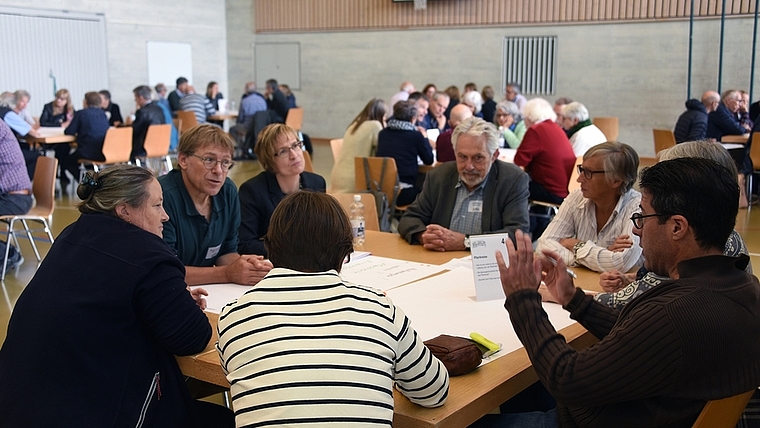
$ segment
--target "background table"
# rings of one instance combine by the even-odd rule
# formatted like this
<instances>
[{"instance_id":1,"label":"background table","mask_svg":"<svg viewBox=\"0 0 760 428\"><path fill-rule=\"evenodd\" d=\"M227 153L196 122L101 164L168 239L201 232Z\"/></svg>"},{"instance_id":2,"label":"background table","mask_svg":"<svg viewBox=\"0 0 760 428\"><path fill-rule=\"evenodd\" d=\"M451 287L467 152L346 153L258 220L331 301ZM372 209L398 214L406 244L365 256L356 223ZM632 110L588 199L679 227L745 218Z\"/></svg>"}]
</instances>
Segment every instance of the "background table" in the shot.
<instances>
[{"instance_id":1,"label":"background table","mask_svg":"<svg viewBox=\"0 0 760 428\"><path fill-rule=\"evenodd\" d=\"M64 132L64 128L60 127L41 127L36 130L40 135L40 137L35 137L28 135L25 138L28 143L32 146L36 146L42 144L51 144L72 143L76 141L75 136L65 135Z\"/></svg>"}]
</instances>

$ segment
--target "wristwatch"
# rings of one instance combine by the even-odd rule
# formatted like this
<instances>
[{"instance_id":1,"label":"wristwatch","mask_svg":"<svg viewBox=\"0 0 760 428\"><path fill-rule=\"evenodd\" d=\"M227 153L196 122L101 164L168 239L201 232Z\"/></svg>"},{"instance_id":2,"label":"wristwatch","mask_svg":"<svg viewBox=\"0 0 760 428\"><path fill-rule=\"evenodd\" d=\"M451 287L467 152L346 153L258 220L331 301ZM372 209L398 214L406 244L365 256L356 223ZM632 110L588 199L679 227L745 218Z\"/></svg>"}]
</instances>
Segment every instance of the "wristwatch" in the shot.
<instances>
[{"instance_id":1,"label":"wristwatch","mask_svg":"<svg viewBox=\"0 0 760 428\"><path fill-rule=\"evenodd\" d=\"M574 245L573 248L573 254L576 259L577 257L577 252L587 243L584 241L580 241Z\"/></svg>"},{"instance_id":2,"label":"wristwatch","mask_svg":"<svg viewBox=\"0 0 760 428\"><path fill-rule=\"evenodd\" d=\"M470 249L470 239L469 235L465 235L464 241L464 245L466 249Z\"/></svg>"}]
</instances>

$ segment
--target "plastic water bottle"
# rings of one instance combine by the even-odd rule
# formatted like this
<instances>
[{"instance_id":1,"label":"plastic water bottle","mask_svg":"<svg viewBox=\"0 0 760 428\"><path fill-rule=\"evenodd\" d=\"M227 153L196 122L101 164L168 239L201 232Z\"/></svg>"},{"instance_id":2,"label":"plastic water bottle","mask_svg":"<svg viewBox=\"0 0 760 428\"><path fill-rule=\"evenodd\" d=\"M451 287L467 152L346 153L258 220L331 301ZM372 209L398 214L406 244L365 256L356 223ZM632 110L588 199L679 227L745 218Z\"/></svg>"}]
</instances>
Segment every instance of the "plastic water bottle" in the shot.
<instances>
[{"instance_id":1,"label":"plastic water bottle","mask_svg":"<svg viewBox=\"0 0 760 428\"><path fill-rule=\"evenodd\" d=\"M503 132L503 127L500 126L498 129L499 129L499 141L498 139L499 147L501 148L505 148L506 146L505 138Z\"/></svg>"},{"instance_id":2,"label":"plastic water bottle","mask_svg":"<svg viewBox=\"0 0 760 428\"><path fill-rule=\"evenodd\" d=\"M354 246L362 246L365 240L365 229L364 206L361 200L361 195L354 195L354 201L350 206L350 219L353 235L353 242Z\"/></svg>"}]
</instances>

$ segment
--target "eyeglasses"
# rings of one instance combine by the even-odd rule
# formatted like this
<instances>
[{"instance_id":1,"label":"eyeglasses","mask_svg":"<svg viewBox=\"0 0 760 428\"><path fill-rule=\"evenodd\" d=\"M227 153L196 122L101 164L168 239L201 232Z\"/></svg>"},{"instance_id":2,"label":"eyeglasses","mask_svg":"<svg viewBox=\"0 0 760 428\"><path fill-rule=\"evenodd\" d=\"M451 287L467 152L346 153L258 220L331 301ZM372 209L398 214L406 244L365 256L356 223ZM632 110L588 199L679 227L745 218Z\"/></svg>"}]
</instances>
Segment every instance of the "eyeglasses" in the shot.
<instances>
[{"instance_id":1,"label":"eyeglasses","mask_svg":"<svg viewBox=\"0 0 760 428\"><path fill-rule=\"evenodd\" d=\"M280 157L288 155L290 151L294 151L295 152L299 150L303 150L305 146L304 145L303 141L296 141L291 145L287 147L282 148L275 153L275 157Z\"/></svg>"},{"instance_id":2,"label":"eyeglasses","mask_svg":"<svg viewBox=\"0 0 760 428\"><path fill-rule=\"evenodd\" d=\"M585 168L581 165L577 165L577 170L579 174L579 175L583 175L585 179L590 180L592 179L594 174L601 173L599 174L603 174L607 171L600 170L602 171L596 171Z\"/></svg>"},{"instance_id":3,"label":"eyeglasses","mask_svg":"<svg viewBox=\"0 0 760 428\"><path fill-rule=\"evenodd\" d=\"M673 214L659 213L644 215L639 212L633 214L630 219L636 229L643 229L643 219L650 217L665 216L670 216Z\"/></svg>"},{"instance_id":4,"label":"eyeglasses","mask_svg":"<svg viewBox=\"0 0 760 428\"><path fill-rule=\"evenodd\" d=\"M205 168L210 170L215 168L216 164L220 164L222 171L228 171L234 167L235 162L227 159L219 160L212 158L207 157L203 157L193 154L190 155L201 160Z\"/></svg>"}]
</instances>

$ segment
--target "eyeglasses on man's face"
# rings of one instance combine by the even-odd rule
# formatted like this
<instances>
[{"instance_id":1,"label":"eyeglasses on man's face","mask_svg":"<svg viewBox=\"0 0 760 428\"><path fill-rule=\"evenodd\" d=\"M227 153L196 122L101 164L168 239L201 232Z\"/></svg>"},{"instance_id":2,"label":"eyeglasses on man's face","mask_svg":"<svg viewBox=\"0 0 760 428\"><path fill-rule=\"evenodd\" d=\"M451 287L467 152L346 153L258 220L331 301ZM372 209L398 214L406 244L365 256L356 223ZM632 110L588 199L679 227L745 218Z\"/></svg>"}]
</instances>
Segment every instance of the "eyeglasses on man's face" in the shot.
<instances>
[{"instance_id":1,"label":"eyeglasses on man's face","mask_svg":"<svg viewBox=\"0 0 760 428\"><path fill-rule=\"evenodd\" d=\"M228 171L233 168L235 164L233 161L226 159L219 160L212 158L208 157L204 157L193 154L191 156L195 157L201 160L205 168L210 170L215 168L216 164L220 164L222 171Z\"/></svg>"},{"instance_id":2,"label":"eyeglasses on man's face","mask_svg":"<svg viewBox=\"0 0 760 428\"><path fill-rule=\"evenodd\" d=\"M636 229L642 229L644 224L644 219L649 217L670 216L672 214L658 213L643 215L640 211L632 215L630 219Z\"/></svg>"},{"instance_id":3,"label":"eyeglasses on man's face","mask_svg":"<svg viewBox=\"0 0 760 428\"><path fill-rule=\"evenodd\" d=\"M584 176L585 179L590 180L592 179L594 174L603 174L607 171L602 170L598 171L592 170L585 168L581 165L577 165L577 170L579 174L580 175Z\"/></svg>"},{"instance_id":4,"label":"eyeglasses on man's face","mask_svg":"<svg viewBox=\"0 0 760 428\"><path fill-rule=\"evenodd\" d=\"M282 157L288 155L290 151L294 151L295 152L299 150L303 150L305 146L304 145L303 141L297 141L295 142L289 146L280 149L275 153L275 157Z\"/></svg>"}]
</instances>

